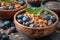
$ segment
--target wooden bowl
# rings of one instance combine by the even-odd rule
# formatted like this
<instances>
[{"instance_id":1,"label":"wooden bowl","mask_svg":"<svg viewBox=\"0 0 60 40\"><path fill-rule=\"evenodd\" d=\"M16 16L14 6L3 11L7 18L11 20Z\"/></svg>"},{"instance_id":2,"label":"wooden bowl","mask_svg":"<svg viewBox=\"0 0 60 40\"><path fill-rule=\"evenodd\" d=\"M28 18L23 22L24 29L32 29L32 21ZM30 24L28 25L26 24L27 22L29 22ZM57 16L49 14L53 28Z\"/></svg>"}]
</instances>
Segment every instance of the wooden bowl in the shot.
<instances>
[{"instance_id":1,"label":"wooden bowl","mask_svg":"<svg viewBox=\"0 0 60 40\"><path fill-rule=\"evenodd\" d=\"M18 22L16 18L16 16L20 13L25 11L26 12L25 10L18 11L14 16L14 22L16 27L19 32L21 32L26 36L34 38L38 38L47 36L54 32L57 26L58 21L58 17L56 13L50 10L45 8L45 10L49 12L57 18L55 19L57 19L55 23L50 26L48 26L45 28L40 28L42 29L38 28L33 28L27 27L19 23Z\"/></svg>"},{"instance_id":2,"label":"wooden bowl","mask_svg":"<svg viewBox=\"0 0 60 40\"><path fill-rule=\"evenodd\" d=\"M0 10L0 19L13 19L14 14L18 11L23 9L27 7L27 0L25 0L25 5L20 7L20 8L15 9L11 10Z\"/></svg>"}]
</instances>

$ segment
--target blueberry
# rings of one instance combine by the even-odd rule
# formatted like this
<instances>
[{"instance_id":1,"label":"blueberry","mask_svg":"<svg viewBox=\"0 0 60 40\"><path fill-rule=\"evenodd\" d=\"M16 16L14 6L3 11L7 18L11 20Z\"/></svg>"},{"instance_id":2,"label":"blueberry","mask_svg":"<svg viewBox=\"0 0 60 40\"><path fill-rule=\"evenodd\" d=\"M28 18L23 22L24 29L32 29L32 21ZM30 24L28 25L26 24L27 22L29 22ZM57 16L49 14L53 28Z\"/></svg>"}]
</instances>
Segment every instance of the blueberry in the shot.
<instances>
[{"instance_id":1,"label":"blueberry","mask_svg":"<svg viewBox=\"0 0 60 40\"><path fill-rule=\"evenodd\" d=\"M46 15L48 15L48 12L46 11L43 13Z\"/></svg>"},{"instance_id":2,"label":"blueberry","mask_svg":"<svg viewBox=\"0 0 60 40\"><path fill-rule=\"evenodd\" d=\"M30 22L26 22L25 25L25 26L29 26L30 24Z\"/></svg>"},{"instance_id":3,"label":"blueberry","mask_svg":"<svg viewBox=\"0 0 60 40\"><path fill-rule=\"evenodd\" d=\"M21 1L18 3L20 3L22 7L25 3L25 1Z\"/></svg>"},{"instance_id":4,"label":"blueberry","mask_svg":"<svg viewBox=\"0 0 60 40\"><path fill-rule=\"evenodd\" d=\"M25 1L23 0L17 0L20 2L21 1Z\"/></svg>"},{"instance_id":5,"label":"blueberry","mask_svg":"<svg viewBox=\"0 0 60 40\"><path fill-rule=\"evenodd\" d=\"M51 16L51 19L54 23L56 20L55 16Z\"/></svg>"},{"instance_id":6,"label":"blueberry","mask_svg":"<svg viewBox=\"0 0 60 40\"><path fill-rule=\"evenodd\" d=\"M30 20L31 19L27 16L25 16L24 18L23 16L23 21L26 22Z\"/></svg>"},{"instance_id":7,"label":"blueberry","mask_svg":"<svg viewBox=\"0 0 60 40\"><path fill-rule=\"evenodd\" d=\"M9 6L9 10L12 10L16 7L13 6Z\"/></svg>"},{"instance_id":8,"label":"blueberry","mask_svg":"<svg viewBox=\"0 0 60 40\"><path fill-rule=\"evenodd\" d=\"M37 26L34 24L30 24L29 27L31 28L35 28Z\"/></svg>"},{"instance_id":9,"label":"blueberry","mask_svg":"<svg viewBox=\"0 0 60 40\"><path fill-rule=\"evenodd\" d=\"M50 16L49 15L45 15L44 18L45 20L49 20L50 18Z\"/></svg>"},{"instance_id":10,"label":"blueberry","mask_svg":"<svg viewBox=\"0 0 60 40\"><path fill-rule=\"evenodd\" d=\"M22 19L24 17L22 16L24 15L21 14L17 15L18 20L19 19Z\"/></svg>"},{"instance_id":11,"label":"blueberry","mask_svg":"<svg viewBox=\"0 0 60 40\"><path fill-rule=\"evenodd\" d=\"M21 24L23 24L23 20L19 19L18 18L18 22Z\"/></svg>"},{"instance_id":12,"label":"blueberry","mask_svg":"<svg viewBox=\"0 0 60 40\"><path fill-rule=\"evenodd\" d=\"M16 31L16 28L14 26L10 28L13 33L17 32Z\"/></svg>"},{"instance_id":13,"label":"blueberry","mask_svg":"<svg viewBox=\"0 0 60 40\"><path fill-rule=\"evenodd\" d=\"M50 26L54 23L52 21L48 21L48 26Z\"/></svg>"},{"instance_id":14,"label":"blueberry","mask_svg":"<svg viewBox=\"0 0 60 40\"><path fill-rule=\"evenodd\" d=\"M3 29L4 28L4 24L2 23L0 23L0 28Z\"/></svg>"},{"instance_id":15,"label":"blueberry","mask_svg":"<svg viewBox=\"0 0 60 40\"><path fill-rule=\"evenodd\" d=\"M2 33L0 33L0 40L2 39Z\"/></svg>"},{"instance_id":16,"label":"blueberry","mask_svg":"<svg viewBox=\"0 0 60 40\"><path fill-rule=\"evenodd\" d=\"M6 7L2 7L1 5L0 9L4 10L5 8Z\"/></svg>"},{"instance_id":17,"label":"blueberry","mask_svg":"<svg viewBox=\"0 0 60 40\"><path fill-rule=\"evenodd\" d=\"M9 40L9 36L7 35L2 35L2 39L5 40Z\"/></svg>"},{"instance_id":18,"label":"blueberry","mask_svg":"<svg viewBox=\"0 0 60 40\"><path fill-rule=\"evenodd\" d=\"M12 21L7 20L9 21L5 21L4 24L4 26L10 26L11 22Z\"/></svg>"}]
</instances>

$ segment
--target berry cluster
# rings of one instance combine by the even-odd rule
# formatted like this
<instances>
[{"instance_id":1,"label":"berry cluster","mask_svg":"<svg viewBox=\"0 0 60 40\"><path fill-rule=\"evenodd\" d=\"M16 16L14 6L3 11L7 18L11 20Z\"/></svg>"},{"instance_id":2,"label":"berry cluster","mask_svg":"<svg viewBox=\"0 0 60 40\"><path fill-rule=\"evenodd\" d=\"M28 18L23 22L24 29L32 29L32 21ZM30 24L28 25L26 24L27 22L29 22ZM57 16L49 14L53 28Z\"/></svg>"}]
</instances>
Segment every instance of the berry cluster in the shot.
<instances>
[{"instance_id":1,"label":"berry cluster","mask_svg":"<svg viewBox=\"0 0 60 40\"><path fill-rule=\"evenodd\" d=\"M29 16L23 16L22 14L18 14L20 15L17 15L17 21L21 24L25 24L23 25L28 26L32 28L36 26L33 22L32 24L29 22L30 20Z\"/></svg>"},{"instance_id":2,"label":"berry cluster","mask_svg":"<svg viewBox=\"0 0 60 40\"><path fill-rule=\"evenodd\" d=\"M7 28L7 30L8 35L10 31L14 33L16 32L16 29L13 22L12 24L12 21L6 20L8 21L4 21L3 23L0 23L0 29L6 30ZM9 31L9 29L10 29L10 30Z\"/></svg>"},{"instance_id":3,"label":"berry cluster","mask_svg":"<svg viewBox=\"0 0 60 40\"><path fill-rule=\"evenodd\" d=\"M12 33L16 33L17 31L14 25L14 22L9 20L5 20L1 22L0 25L0 40L2 39L3 40L9 40L9 36L7 35L10 35Z\"/></svg>"},{"instance_id":4,"label":"berry cluster","mask_svg":"<svg viewBox=\"0 0 60 40\"><path fill-rule=\"evenodd\" d=\"M48 20L47 26L48 25L49 26L53 24L56 20L56 17L55 16L50 14L46 11L45 10L44 15L45 13L44 20Z\"/></svg>"},{"instance_id":5,"label":"berry cluster","mask_svg":"<svg viewBox=\"0 0 60 40\"><path fill-rule=\"evenodd\" d=\"M4 33L0 33L0 40L9 40L9 36L8 35Z\"/></svg>"}]
</instances>

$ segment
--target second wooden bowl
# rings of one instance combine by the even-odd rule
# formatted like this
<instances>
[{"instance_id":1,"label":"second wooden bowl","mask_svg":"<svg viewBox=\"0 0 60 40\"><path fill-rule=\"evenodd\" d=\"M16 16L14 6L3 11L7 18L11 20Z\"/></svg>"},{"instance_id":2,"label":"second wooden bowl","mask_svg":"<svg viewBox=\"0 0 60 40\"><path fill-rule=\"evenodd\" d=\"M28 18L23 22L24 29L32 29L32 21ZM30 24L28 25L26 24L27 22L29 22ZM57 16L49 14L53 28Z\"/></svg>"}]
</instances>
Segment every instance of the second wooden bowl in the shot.
<instances>
[{"instance_id":1,"label":"second wooden bowl","mask_svg":"<svg viewBox=\"0 0 60 40\"><path fill-rule=\"evenodd\" d=\"M23 9L27 7L27 0L25 0L25 5L20 7L21 8L19 8L12 10L0 10L0 19L13 19L14 14L18 11Z\"/></svg>"}]
</instances>

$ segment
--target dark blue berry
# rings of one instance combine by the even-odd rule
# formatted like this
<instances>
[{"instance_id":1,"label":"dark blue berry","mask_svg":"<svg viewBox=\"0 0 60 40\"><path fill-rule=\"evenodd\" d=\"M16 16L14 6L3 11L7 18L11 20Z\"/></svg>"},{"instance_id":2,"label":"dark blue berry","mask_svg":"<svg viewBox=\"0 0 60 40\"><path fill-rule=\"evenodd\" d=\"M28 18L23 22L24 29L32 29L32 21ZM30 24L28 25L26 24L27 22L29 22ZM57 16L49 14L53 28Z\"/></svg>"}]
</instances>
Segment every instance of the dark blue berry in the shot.
<instances>
[{"instance_id":1,"label":"dark blue berry","mask_svg":"<svg viewBox=\"0 0 60 40\"><path fill-rule=\"evenodd\" d=\"M50 26L54 23L52 21L48 21L48 26Z\"/></svg>"},{"instance_id":2,"label":"dark blue berry","mask_svg":"<svg viewBox=\"0 0 60 40\"><path fill-rule=\"evenodd\" d=\"M0 23L0 28L3 29L4 28L4 24L2 23Z\"/></svg>"},{"instance_id":3,"label":"dark blue berry","mask_svg":"<svg viewBox=\"0 0 60 40\"><path fill-rule=\"evenodd\" d=\"M18 22L21 24L23 24L23 20L19 19L18 18Z\"/></svg>"},{"instance_id":4,"label":"dark blue berry","mask_svg":"<svg viewBox=\"0 0 60 40\"><path fill-rule=\"evenodd\" d=\"M25 1L21 1L18 3L20 3L22 7L25 3Z\"/></svg>"},{"instance_id":5,"label":"dark blue berry","mask_svg":"<svg viewBox=\"0 0 60 40\"><path fill-rule=\"evenodd\" d=\"M2 33L0 33L0 40L2 39Z\"/></svg>"},{"instance_id":6,"label":"dark blue berry","mask_svg":"<svg viewBox=\"0 0 60 40\"><path fill-rule=\"evenodd\" d=\"M12 10L16 7L13 6L9 6L9 10Z\"/></svg>"},{"instance_id":7,"label":"dark blue berry","mask_svg":"<svg viewBox=\"0 0 60 40\"><path fill-rule=\"evenodd\" d=\"M24 17L22 16L24 15L21 14L17 15L18 20L19 19L22 19Z\"/></svg>"},{"instance_id":8,"label":"dark blue berry","mask_svg":"<svg viewBox=\"0 0 60 40\"><path fill-rule=\"evenodd\" d=\"M12 21L5 21L4 24L4 26L10 26L11 22Z\"/></svg>"},{"instance_id":9,"label":"dark blue berry","mask_svg":"<svg viewBox=\"0 0 60 40\"><path fill-rule=\"evenodd\" d=\"M31 28L35 28L37 26L34 24L30 24L29 27Z\"/></svg>"},{"instance_id":10,"label":"dark blue berry","mask_svg":"<svg viewBox=\"0 0 60 40\"><path fill-rule=\"evenodd\" d=\"M26 22L30 20L31 19L27 16L25 16L24 18L23 16L23 21Z\"/></svg>"},{"instance_id":11,"label":"dark blue berry","mask_svg":"<svg viewBox=\"0 0 60 40\"><path fill-rule=\"evenodd\" d=\"M0 9L4 10L5 8L6 7L2 7L1 5Z\"/></svg>"},{"instance_id":12,"label":"dark blue berry","mask_svg":"<svg viewBox=\"0 0 60 40\"><path fill-rule=\"evenodd\" d=\"M20 2L21 1L25 1L23 0L17 0Z\"/></svg>"},{"instance_id":13,"label":"dark blue berry","mask_svg":"<svg viewBox=\"0 0 60 40\"><path fill-rule=\"evenodd\" d=\"M49 15L45 15L44 18L45 20L49 20L50 18L50 16Z\"/></svg>"},{"instance_id":14,"label":"dark blue berry","mask_svg":"<svg viewBox=\"0 0 60 40\"><path fill-rule=\"evenodd\" d=\"M51 19L54 23L56 20L55 16L51 16Z\"/></svg>"},{"instance_id":15,"label":"dark blue berry","mask_svg":"<svg viewBox=\"0 0 60 40\"><path fill-rule=\"evenodd\" d=\"M30 24L30 22L25 22L25 26L29 26Z\"/></svg>"},{"instance_id":16,"label":"dark blue berry","mask_svg":"<svg viewBox=\"0 0 60 40\"><path fill-rule=\"evenodd\" d=\"M15 27L14 26L10 28L13 33L15 33L17 31Z\"/></svg>"},{"instance_id":17,"label":"dark blue berry","mask_svg":"<svg viewBox=\"0 0 60 40\"><path fill-rule=\"evenodd\" d=\"M5 40L9 40L9 36L7 35L2 35L2 39Z\"/></svg>"}]
</instances>

